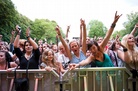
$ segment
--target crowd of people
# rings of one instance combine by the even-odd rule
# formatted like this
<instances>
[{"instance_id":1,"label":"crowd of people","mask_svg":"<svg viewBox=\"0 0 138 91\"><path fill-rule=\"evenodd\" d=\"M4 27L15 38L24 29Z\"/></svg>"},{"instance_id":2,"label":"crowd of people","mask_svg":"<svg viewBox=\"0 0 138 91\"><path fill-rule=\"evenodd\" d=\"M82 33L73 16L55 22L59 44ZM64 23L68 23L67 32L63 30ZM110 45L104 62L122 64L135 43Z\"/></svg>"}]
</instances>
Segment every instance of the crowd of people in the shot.
<instances>
[{"instance_id":1,"label":"crowd of people","mask_svg":"<svg viewBox=\"0 0 138 91\"><path fill-rule=\"evenodd\" d=\"M49 44L45 41L44 43L41 39L37 42L30 36L30 30L29 26L26 30L26 39L20 39L20 35L22 31L18 25L16 27L16 31L12 31L11 36L10 43L8 43L4 41L3 42L1 38L5 36L0 35L0 70L10 70L15 68L18 66L19 69L26 69L27 65L29 64L28 70L29 69L40 69L48 71L54 70L58 73L63 73L68 69L72 70L73 69L80 67L88 68L89 67L124 67L126 66L130 71L136 69L134 70L138 70L138 51L137 42L134 36L134 34L138 28L138 24L135 25L134 28L131 33L124 36L120 42L120 40L118 34L114 40L111 40L110 37L119 19L122 15L118 15L117 12L116 12L112 23L104 38L100 36L97 38L90 38L87 36L85 20L81 19L80 22L80 38L79 40L73 39L74 40L69 40L67 39L70 26L67 27L67 33L66 38L63 38L61 34L60 27L57 25L55 28L57 35L57 36L60 40L60 41L57 46L57 43L53 44ZM14 39L14 35L16 36Z\"/></svg>"}]
</instances>

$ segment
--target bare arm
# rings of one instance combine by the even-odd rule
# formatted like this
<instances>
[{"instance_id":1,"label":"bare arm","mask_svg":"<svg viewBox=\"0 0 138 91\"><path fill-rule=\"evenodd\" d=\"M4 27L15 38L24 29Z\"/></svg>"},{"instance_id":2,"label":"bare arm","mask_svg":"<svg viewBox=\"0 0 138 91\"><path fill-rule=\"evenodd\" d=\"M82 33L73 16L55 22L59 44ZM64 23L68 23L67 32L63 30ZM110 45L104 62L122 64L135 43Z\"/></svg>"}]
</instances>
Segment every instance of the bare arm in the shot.
<instances>
[{"instance_id":1,"label":"bare arm","mask_svg":"<svg viewBox=\"0 0 138 91\"><path fill-rule=\"evenodd\" d=\"M67 26L66 37L67 38L68 38L68 34L70 27L71 26Z\"/></svg>"},{"instance_id":2,"label":"bare arm","mask_svg":"<svg viewBox=\"0 0 138 91\"><path fill-rule=\"evenodd\" d=\"M14 41L14 37L15 31L12 30L11 34L10 43L13 43Z\"/></svg>"},{"instance_id":3,"label":"bare arm","mask_svg":"<svg viewBox=\"0 0 138 91\"><path fill-rule=\"evenodd\" d=\"M117 53L120 59L126 62L127 63L131 62L130 61L129 53L128 52L127 48L123 45L122 45L120 41L117 40L117 41L123 49L123 51L118 50Z\"/></svg>"},{"instance_id":4,"label":"bare arm","mask_svg":"<svg viewBox=\"0 0 138 91\"><path fill-rule=\"evenodd\" d=\"M15 39L14 42L14 46L15 48L19 48L19 42L21 30L20 30L18 25L16 25L16 30L17 34Z\"/></svg>"},{"instance_id":5,"label":"bare arm","mask_svg":"<svg viewBox=\"0 0 138 91\"><path fill-rule=\"evenodd\" d=\"M138 28L138 22L134 27L131 33L130 34L134 35L134 34Z\"/></svg>"},{"instance_id":6,"label":"bare arm","mask_svg":"<svg viewBox=\"0 0 138 91\"><path fill-rule=\"evenodd\" d=\"M83 34L82 37L82 50L85 55L86 55L86 25L84 20L81 20L81 25L83 29L82 34Z\"/></svg>"},{"instance_id":7,"label":"bare arm","mask_svg":"<svg viewBox=\"0 0 138 91\"><path fill-rule=\"evenodd\" d=\"M70 60L72 59L71 53L67 45L67 44L63 38L60 32L60 30L59 26L56 27L56 31L57 33L59 38L66 50L67 55Z\"/></svg>"},{"instance_id":8,"label":"bare arm","mask_svg":"<svg viewBox=\"0 0 138 91\"><path fill-rule=\"evenodd\" d=\"M30 37L30 28L27 28L26 32L26 36L28 40L33 47L35 49L39 48L38 47L37 43Z\"/></svg>"},{"instance_id":9,"label":"bare arm","mask_svg":"<svg viewBox=\"0 0 138 91\"><path fill-rule=\"evenodd\" d=\"M107 32L105 37L100 45L102 47L100 48L105 48L105 47L107 44L110 38L110 36L111 36L115 26L118 20L122 15L121 13L121 15L117 15L117 10L115 14L114 20L110 28Z\"/></svg>"},{"instance_id":10,"label":"bare arm","mask_svg":"<svg viewBox=\"0 0 138 91\"><path fill-rule=\"evenodd\" d=\"M130 58L128 54L128 51L125 52L118 50L117 53L120 59L127 63L131 62L130 61Z\"/></svg>"}]
</instances>

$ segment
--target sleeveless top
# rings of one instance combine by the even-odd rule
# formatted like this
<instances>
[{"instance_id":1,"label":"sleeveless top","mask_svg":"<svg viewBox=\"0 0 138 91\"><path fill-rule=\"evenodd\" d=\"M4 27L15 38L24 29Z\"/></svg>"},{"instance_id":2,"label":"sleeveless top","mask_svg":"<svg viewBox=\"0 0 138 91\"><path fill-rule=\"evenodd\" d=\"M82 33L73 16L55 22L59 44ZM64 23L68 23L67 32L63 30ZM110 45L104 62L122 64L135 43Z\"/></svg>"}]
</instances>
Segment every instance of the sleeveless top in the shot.
<instances>
[{"instance_id":1,"label":"sleeveless top","mask_svg":"<svg viewBox=\"0 0 138 91\"><path fill-rule=\"evenodd\" d=\"M72 61L71 59L70 63L76 63L76 64L80 62L81 62L81 61L86 59L86 57L82 51L83 50L80 50L80 54L79 58L77 57L75 57L77 56L72 53ZM89 63L88 65L82 66L80 67L90 67Z\"/></svg>"},{"instance_id":2,"label":"sleeveless top","mask_svg":"<svg viewBox=\"0 0 138 91\"><path fill-rule=\"evenodd\" d=\"M103 53L105 54L103 54L104 58L103 62L99 61L100 60L95 60L95 63L97 67L114 67L114 66L110 58L107 54Z\"/></svg>"}]
</instances>

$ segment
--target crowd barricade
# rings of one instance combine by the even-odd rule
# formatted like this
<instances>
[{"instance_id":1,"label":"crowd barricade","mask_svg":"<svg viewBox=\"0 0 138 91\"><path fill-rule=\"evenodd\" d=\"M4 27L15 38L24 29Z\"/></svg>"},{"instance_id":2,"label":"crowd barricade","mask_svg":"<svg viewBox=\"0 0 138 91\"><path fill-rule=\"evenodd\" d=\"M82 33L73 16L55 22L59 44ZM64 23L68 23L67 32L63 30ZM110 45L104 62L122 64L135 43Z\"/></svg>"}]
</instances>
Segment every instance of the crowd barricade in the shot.
<instances>
[{"instance_id":1,"label":"crowd barricade","mask_svg":"<svg viewBox=\"0 0 138 91\"><path fill-rule=\"evenodd\" d=\"M95 67L93 68L78 68L74 70L70 71L67 71L65 74L59 75L55 72L54 71L48 72L43 70L37 69L39 70L28 70L29 82L29 91L131 91L133 86L132 85L132 81L134 81L129 79L132 78L132 74L124 67ZM10 72L8 72L5 70L0 70L0 91L14 91L14 71ZM17 70L16 73L17 73L17 77L24 77L26 72L26 70ZM138 90L138 86L136 87ZM136 84L138 85L138 83Z\"/></svg>"}]
</instances>

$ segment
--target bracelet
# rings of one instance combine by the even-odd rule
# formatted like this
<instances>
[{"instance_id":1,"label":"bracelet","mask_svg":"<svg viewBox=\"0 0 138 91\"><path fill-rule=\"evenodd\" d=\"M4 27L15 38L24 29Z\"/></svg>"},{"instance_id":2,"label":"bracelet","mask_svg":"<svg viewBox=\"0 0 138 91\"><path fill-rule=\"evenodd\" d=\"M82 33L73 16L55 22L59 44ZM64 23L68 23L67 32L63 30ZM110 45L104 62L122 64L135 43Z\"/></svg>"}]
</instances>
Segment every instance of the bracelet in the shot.
<instances>
[{"instance_id":1,"label":"bracelet","mask_svg":"<svg viewBox=\"0 0 138 91\"><path fill-rule=\"evenodd\" d=\"M113 28L117 25L113 23L111 26L111 28Z\"/></svg>"},{"instance_id":2,"label":"bracelet","mask_svg":"<svg viewBox=\"0 0 138 91\"><path fill-rule=\"evenodd\" d=\"M31 37L29 36L26 37L27 39Z\"/></svg>"},{"instance_id":3,"label":"bracelet","mask_svg":"<svg viewBox=\"0 0 138 91\"><path fill-rule=\"evenodd\" d=\"M127 49L127 48L123 48L123 52L129 51Z\"/></svg>"}]
</instances>

